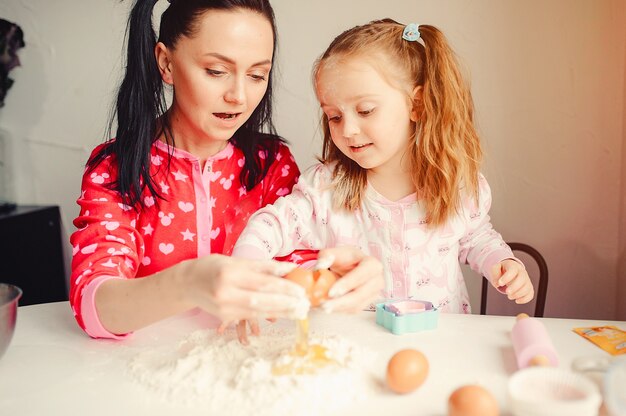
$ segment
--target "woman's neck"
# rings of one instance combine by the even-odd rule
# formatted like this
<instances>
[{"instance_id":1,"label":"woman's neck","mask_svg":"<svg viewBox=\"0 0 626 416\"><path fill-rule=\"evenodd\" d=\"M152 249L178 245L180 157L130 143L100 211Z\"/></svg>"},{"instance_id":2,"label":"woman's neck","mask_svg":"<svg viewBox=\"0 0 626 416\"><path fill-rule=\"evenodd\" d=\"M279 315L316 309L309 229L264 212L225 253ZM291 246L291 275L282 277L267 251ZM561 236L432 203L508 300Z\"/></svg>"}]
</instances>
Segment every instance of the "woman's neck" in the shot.
<instances>
[{"instance_id":1,"label":"woman's neck","mask_svg":"<svg viewBox=\"0 0 626 416\"><path fill-rule=\"evenodd\" d=\"M228 141L222 140L213 140L208 137L199 135L197 131L187 128L185 124L176 119L176 117L171 117L171 127L174 138L175 147L197 157L200 161L203 167L207 160L221 151L228 145ZM167 142L163 134L160 138L160 141Z\"/></svg>"},{"instance_id":2,"label":"woman's neck","mask_svg":"<svg viewBox=\"0 0 626 416\"><path fill-rule=\"evenodd\" d=\"M198 157L203 167L207 159L208 159L223 150L227 146L228 142L226 141L197 141L192 139L188 139L176 137L176 147Z\"/></svg>"},{"instance_id":3,"label":"woman's neck","mask_svg":"<svg viewBox=\"0 0 626 416\"><path fill-rule=\"evenodd\" d=\"M212 142L188 140L174 133L175 141L175 147L180 150L182 150L198 158L203 169L207 160L227 147L229 141L210 141ZM161 135L160 140L165 143L166 143L165 135Z\"/></svg>"}]
</instances>

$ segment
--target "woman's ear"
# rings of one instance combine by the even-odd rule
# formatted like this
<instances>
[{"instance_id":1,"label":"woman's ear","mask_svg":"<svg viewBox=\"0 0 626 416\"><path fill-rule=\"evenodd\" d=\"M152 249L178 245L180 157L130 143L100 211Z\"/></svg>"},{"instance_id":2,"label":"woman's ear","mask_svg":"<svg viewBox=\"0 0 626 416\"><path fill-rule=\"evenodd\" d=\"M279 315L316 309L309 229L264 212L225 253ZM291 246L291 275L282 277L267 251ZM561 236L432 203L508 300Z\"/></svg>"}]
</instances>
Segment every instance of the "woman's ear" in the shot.
<instances>
[{"instance_id":1,"label":"woman's ear","mask_svg":"<svg viewBox=\"0 0 626 416\"><path fill-rule=\"evenodd\" d=\"M423 107L423 86L420 85L414 88L412 94L412 108L410 116L411 121L416 122L420 119L420 117Z\"/></svg>"},{"instance_id":2,"label":"woman's ear","mask_svg":"<svg viewBox=\"0 0 626 416\"><path fill-rule=\"evenodd\" d=\"M171 69L171 65L169 57L169 52L166 46L162 42L158 42L155 47L155 56L163 82L173 86L173 79Z\"/></svg>"}]
</instances>

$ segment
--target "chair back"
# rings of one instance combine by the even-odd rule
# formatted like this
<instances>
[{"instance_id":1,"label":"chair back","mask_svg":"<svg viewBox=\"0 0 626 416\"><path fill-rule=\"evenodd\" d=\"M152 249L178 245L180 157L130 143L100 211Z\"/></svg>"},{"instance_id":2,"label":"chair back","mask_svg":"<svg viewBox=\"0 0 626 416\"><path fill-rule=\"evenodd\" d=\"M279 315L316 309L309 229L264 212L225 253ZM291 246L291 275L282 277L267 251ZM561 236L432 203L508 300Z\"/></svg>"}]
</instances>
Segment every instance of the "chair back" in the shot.
<instances>
[{"instance_id":1,"label":"chair back","mask_svg":"<svg viewBox=\"0 0 626 416\"><path fill-rule=\"evenodd\" d=\"M533 316L538 317L544 317L544 312L547 292L548 280L548 269L547 264L543 256L534 248L528 244L511 242L513 243L507 243L513 252L526 253L525 257L529 257L536 262L537 276L531 275L531 269L526 265L535 289L535 308ZM497 292L492 286L487 278L483 278L482 282L480 314L483 315L487 314L487 306L489 294L492 291Z\"/></svg>"}]
</instances>

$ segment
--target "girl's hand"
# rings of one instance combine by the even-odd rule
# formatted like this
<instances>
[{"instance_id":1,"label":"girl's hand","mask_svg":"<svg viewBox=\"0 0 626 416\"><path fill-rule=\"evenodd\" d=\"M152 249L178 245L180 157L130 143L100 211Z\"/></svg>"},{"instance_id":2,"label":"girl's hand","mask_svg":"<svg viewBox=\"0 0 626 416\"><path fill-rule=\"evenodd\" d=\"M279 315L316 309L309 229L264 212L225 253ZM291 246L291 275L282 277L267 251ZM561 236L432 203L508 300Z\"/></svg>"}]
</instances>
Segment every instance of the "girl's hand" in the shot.
<instances>
[{"instance_id":1,"label":"girl's hand","mask_svg":"<svg viewBox=\"0 0 626 416\"><path fill-rule=\"evenodd\" d=\"M253 336L260 336L260 327L257 319L249 319L247 320L241 320L237 323L236 328L238 339L241 344L245 345L249 345L247 330L247 326L250 326L250 331ZM222 322L217 330L218 334L223 334L224 332L233 322ZM266 318L267 321L274 323L277 320L274 318Z\"/></svg>"},{"instance_id":2,"label":"girl's hand","mask_svg":"<svg viewBox=\"0 0 626 416\"><path fill-rule=\"evenodd\" d=\"M281 277L296 266L292 264L273 261L255 261L214 254L209 256L181 263L181 268L178 274L180 284L184 285L183 295L190 307L199 307L216 316L224 322L230 322L263 317L280 317L295 318L305 316L309 308L309 302L302 287Z\"/></svg>"},{"instance_id":3,"label":"girl's hand","mask_svg":"<svg viewBox=\"0 0 626 416\"><path fill-rule=\"evenodd\" d=\"M530 302L534 296L534 288L527 272L523 265L516 261L511 259L507 259L495 265L492 269L491 278L491 284L499 290L504 289L504 293L507 294L509 300L513 300L518 304L524 304Z\"/></svg>"},{"instance_id":4,"label":"girl's hand","mask_svg":"<svg viewBox=\"0 0 626 416\"><path fill-rule=\"evenodd\" d=\"M329 291L329 299L320 306L327 312L338 312L355 313L360 311L374 300L380 297L381 291L384 287L383 267L381 262L373 257L365 255L362 251L355 247L337 247L319 251L318 263L330 264L330 270L341 276Z\"/></svg>"},{"instance_id":5,"label":"girl's hand","mask_svg":"<svg viewBox=\"0 0 626 416\"><path fill-rule=\"evenodd\" d=\"M244 345L249 345L247 333L247 326L250 325L250 330L252 335L256 336L260 335L260 329L259 324L257 319L249 319L247 320L240 320L236 326L236 330L239 342ZM222 322L217 330L218 334L223 334L226 329L231 325L231 322Z\"/></svg>"}]
</instances>

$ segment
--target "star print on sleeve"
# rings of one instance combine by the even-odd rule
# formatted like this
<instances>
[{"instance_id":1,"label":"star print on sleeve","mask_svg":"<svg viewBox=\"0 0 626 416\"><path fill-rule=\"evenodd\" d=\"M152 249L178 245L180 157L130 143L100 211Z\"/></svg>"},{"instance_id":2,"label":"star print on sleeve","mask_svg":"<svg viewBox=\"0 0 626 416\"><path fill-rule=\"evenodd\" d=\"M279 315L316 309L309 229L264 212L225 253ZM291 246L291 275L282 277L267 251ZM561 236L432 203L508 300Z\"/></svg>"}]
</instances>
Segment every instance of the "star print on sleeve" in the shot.
<instances>
[{"instance_id":1,"label":"star print on sleeve","mask_svg":"<svg viewBox=\"0 0 626 416\"><path fill-rule=\"evenodd\" d=\"M186 182L186 180L188 177L188 175L186 175L180 171L180 169L177 171L172 173L176 181L181 181Z\"/></svg>"},{"instance_id":2,"label":"star print on sleeve","mask_svg":"<svg viewBox=\"0 0 626 416\"><path fill-rule=\"evenodd\" d=\"M161 156L157 155L153 156L151 156L151 161L153 165L158 166L162 164L163 159Z\"/></svg>"},{"instance_id":3,"label":"star print on sleeve","mask_svg":"<svg viewBox=\"0 0 626 416\"><path fill-rule=\"evenodd\" d=\"M152 235L152 233L154 230L154 228L149 224L145 225L147 226L142 227L143 231L144 231L144 235Z\"/></svg>"},{"instance_id":4,"label":"star print on sleeve","mask_svg":"<svg viewBox=\"0 0 626 416\"><path fill-rule=\"evenodd\" d=\"M183 235L183 241L187 241L185 240L192 241L193 243L194 239L195 233L190 232L190 231L188 228L184 231L180 233Z\"/></svg>"}]
</instances>

